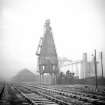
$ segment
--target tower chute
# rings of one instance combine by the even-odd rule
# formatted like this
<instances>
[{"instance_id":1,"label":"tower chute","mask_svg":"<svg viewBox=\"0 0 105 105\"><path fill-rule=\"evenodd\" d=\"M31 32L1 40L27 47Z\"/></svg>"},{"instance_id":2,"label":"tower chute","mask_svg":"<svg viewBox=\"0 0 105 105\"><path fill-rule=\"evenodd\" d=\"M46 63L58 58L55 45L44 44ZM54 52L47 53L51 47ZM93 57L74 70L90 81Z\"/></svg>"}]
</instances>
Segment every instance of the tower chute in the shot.
<instances>
[{"instance_id":1,"label":"tower chute","mask_svg":"<svg viewBox=\"0 0 105 105\"><path fill-rule=\"evenodd\" d=\"M58 59L56 50L54 41L52 33L52 28L50 26L50 20L46 20L44 27L45 29L44 36L40 38L39 44L37 50L36 54L38 57L38 73L39 71L40 75L43 75L45 73L49 73L50 75L54 74L55 75L59 72L58 63Z\"/></svg>"}]
</instances>

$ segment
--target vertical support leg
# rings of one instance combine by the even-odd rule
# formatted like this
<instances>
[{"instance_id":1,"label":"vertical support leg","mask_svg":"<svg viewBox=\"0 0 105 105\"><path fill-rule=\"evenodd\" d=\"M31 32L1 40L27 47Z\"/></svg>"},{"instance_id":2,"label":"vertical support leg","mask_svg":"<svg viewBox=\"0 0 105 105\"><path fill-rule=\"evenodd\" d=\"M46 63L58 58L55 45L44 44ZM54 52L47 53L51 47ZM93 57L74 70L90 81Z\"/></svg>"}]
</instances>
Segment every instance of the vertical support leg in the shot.
<instances>
[{"instance_id":1,"label":"vertical support leg","mask_svg":"<svg viewBox=\"0 0 105 105\"><path fill-rule=\"evenodd\" d=\"M45 83L44 78L44 74L42 74L42 83L44 84Z\"/></svg>"},{"instance_id":2,"label":"vertical support leg","mask_svg":"<svg viewBox=\"0 0 105 105\"><path fill-rule=\"evenodd\" d=\"M73 73L73 65L71 63L71 67Z\"/></svg>"},{"instance_id":3,"label":"vertical support leg","mask_svg":"<svg viewBox=\"0 0 105 105\"><path fill-rule=\"evenodd\" d=\"M54 73L54 86L56 83L56 75Z\"/></svg>"},{"instance_id":4,"label":"vertical support leg","mask_svg":"<svg viewBox=\"0 0 105 105\"><path fill-rule=\"evenodd\" d=\"M101 63L102 75L102 80L103 78L103 53L101 51Z\"/></svg>"},{"instance_id":5,"label":"vertical support leg","mask_svg":"<svg viewBox=\"0 0 105 105\"><path fill-rule=\"evenodd\" d=\"M76 65L76 76L78 76L78 63L74 64Z\"/></svg>"},{"instance_id":6,"label":"vertical support leg","mask_svg":"<svg viewBox=\"0 0 105 105\"><path fill-rule=\"evenodd\" d=\"M41 85L41 73L40 75L40 87Z\"/></svg>"},{"instance_id":7,"label":"vertical support leg","mask_svg":"<svg viewBox=\"0 0 105 105\"><path fill-rule=\"evenodd\" d=\"M56 77L54 72L53 77L53 83L55 86L56 81Z\"/></svg>"},{"instance_id":8,"label":"vertical support leg","mask_svg":"<svg viewBox=\"0 0 105 105\"><path fill-rule=\"evenodd\" d=\"M97 76L97 65L96 54L96 50L95 50L94 63L95 68L95 72L96 84L96 91L98 87Z\"/></svg>"},{"instance_id":9,"label":"vertical support leg","mask_svg":"<svg viewBox=\"0 0 105 105\"><path fill-rule=\"evenodd\" d=\"M50 74L51 78L51 82L50 85L52 85L52 74Z\"/></svg>"},{"instance_id":10,"label":"vertical support leg","mask_svg":"<svg viewBox=\"0 0 105 105\"><path fill-rule=\"evenodd\" d=\"M55 86L57 83L57 75L55 73Z\"/></svg>"}]
</instances>

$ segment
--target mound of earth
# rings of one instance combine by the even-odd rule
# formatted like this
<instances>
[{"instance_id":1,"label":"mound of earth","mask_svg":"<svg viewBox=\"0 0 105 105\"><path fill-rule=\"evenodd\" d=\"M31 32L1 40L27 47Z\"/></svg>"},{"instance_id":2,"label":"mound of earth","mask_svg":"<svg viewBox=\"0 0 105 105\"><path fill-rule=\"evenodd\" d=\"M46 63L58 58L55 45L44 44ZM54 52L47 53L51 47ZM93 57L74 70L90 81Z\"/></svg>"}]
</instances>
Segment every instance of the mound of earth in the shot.
<instances>
[{"instance_id":1,"label":"mound of earth","mask_svg":"<svg viewBox=\"0 0 105 105\"><path fill-rule=\"evenodd\" d=\"M12 79L12 81L17 82L32 82L36 81L36 77L37 79L36 75L29 70L27 69L23 69L25 70L22 70L15 75Z\"/></svg>"}]
</instances>

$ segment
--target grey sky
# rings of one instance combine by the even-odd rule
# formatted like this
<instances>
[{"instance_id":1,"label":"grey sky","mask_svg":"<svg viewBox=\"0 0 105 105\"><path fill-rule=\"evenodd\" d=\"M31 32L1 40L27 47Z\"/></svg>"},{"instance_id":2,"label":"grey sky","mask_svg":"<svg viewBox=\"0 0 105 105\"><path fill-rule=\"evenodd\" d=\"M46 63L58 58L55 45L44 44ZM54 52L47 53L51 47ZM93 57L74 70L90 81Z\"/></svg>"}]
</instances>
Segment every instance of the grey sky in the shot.
<instances>
[{"instance_id":1,"label":"grey sky","mask_svg":"<svg viewBox=\"0 0 105 105\"><path fill-rule=\"evenodd\" d=\"M7 77L10 77L14 75L20 70L24 68L28 68L33 72L35 72L37 58L35 54L40 37L42 36L44 31L43 26L46 19L49 18L51 19L51 24L54 38L58 54L58 56L63 57L67 57L70 59L76 60L81 59L82 55L83 52L87 52L90 56L93 52L94 49L97 49L97 52L104 51L104 60L105 58L105 46L104 48L105 40L105 0L0 0L0 32L0 75Z\"/></svg>"}]
</instances>

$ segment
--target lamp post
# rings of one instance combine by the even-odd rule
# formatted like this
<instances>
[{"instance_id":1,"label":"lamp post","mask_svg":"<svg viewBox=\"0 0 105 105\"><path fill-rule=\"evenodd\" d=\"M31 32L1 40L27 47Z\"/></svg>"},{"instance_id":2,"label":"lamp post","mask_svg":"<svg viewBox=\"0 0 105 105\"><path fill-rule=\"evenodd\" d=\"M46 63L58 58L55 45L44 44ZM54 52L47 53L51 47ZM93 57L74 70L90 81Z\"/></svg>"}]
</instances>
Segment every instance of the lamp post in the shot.
<instances>
[{"instance_id":1,"label":"lamp post","mask_svg":"<svg viewBox=\"0 0 105 105\"><path fill-rule=\"evenodd\" d=\"M96 91L98 87L97 78L97 67L96 54L96 50L93 51L95 51L94 62L95 69L95 73L96 85Z\"/></svg>"},{"instance_id":2,"label":"lamp post","mask_svg":"<svg viewBox=\"0 0 105 105\"><path fill-rule=\"evenodd\" d=\"M94 58L94 62L95 74L95 79L96 83L95 81L96 91L98 87L97 78L97 67L96 54L96 48L94 51L94 55L92 55Z\"/></svg>"},{"instance_id":3,"label":"lamp post","mask_svg":"<svg viewBox=\"0 0 105 105\"><path fill-rule=\"evenodd\" d=\"M102 59L103 61L103 55L101 51L101 63L102 75L102 79L103 77L103 64Z\"/></svg>"}]
</instances>

